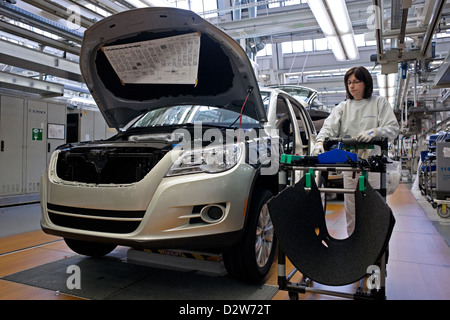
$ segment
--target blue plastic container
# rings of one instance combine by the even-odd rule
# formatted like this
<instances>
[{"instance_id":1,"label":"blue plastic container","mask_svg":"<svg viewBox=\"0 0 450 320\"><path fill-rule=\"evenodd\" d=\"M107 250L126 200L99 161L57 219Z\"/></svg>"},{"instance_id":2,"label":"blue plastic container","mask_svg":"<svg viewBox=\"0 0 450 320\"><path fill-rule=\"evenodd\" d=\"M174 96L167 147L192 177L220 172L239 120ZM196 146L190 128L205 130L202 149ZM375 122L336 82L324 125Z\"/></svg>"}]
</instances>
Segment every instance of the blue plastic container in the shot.
<instances>
[{"instance_id":1,"label":"blue plastic container","mask_svg":"<svg viewBox=\"0 0 450 320\"><path fill-rule=\"evenodd\" d=\"M423 151L420 152L421 156L421 160L423 161L427 158L429 151L427 150Z\"/></svg>"},{"instance_id":2,"label":"blue plastic container","mask_svg":"<svg viewBox=\"0 0 450 320\"><path fill-rule=\"evenodd\" d=\"M357 155L358 154L339 149L334 149L327 152L322 153L318 155L318 163L325 164L347 163L349 157L352 161L357 162Z\"/></svg>"},{"instance_id":3,"label":"blue plastic container","mask_svg":"<svg viewBox=\"0 0 450 320\"><path fill-rule=\"evenodd\" d=\"M435 146L436 139L437 139L439 135L437 134L431 134L429 137L429 146Z\"/></svg>"}]
</instances>

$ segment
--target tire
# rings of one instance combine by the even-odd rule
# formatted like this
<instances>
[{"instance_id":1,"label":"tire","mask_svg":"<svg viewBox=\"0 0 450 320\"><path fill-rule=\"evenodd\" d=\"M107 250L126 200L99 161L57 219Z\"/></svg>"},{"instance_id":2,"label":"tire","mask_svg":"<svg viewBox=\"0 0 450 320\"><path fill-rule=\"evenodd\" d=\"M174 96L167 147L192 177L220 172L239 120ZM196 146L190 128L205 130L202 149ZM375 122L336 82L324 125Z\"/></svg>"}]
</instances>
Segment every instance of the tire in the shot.
<instances>
[{"instance_id":1,"label":"tire","mask_svg":"<svg viewBox=\"0 0 450 320\"><path fill-rule=\"evenodd\" d=\"M92 242L72 239L64 238L64 240L69 248L75 252L79 254L94 257L98 257L106 255L113 251L117 246L113 244L96 243Z\"/></svg>"},{"instance_id":2,"label":"tire","mask_svg":"<svg viewBox=\"0 0 450 320\"><path fill-rule=\"evenodd\" d=\"M251 282L260 282L269 272L274 259L276 248L276 240L272 223L266 203L273 197L272 193L265 189L258 189L254 191L249 209L247 221L244 234L240 241L235 245L223 252L223 260L228 273L232 277Z\"/></svg>"}]
</instances>

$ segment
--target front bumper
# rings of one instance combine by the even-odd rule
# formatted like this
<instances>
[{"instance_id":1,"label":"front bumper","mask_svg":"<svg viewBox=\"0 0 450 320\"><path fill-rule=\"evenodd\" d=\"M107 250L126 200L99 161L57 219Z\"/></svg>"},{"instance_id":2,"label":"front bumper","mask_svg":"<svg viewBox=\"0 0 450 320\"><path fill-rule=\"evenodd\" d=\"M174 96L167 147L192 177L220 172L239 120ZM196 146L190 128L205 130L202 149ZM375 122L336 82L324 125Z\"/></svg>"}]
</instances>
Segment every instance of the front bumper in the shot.
<instances>
[{"instance_id":1,"label":"front bumper","mask_svg":"<svg viewBox=\"0 0 450 320\"><path fill-rule=\"evenodd\" d=\"M247 164L241 163L229 170L218 174L208 174L202 173L172 177L164 177L171 164L170 159L163 158L145 178L136 183L125 185L101 185L69 183L54 178L51 171L43 175L41 183L41 205L42 209L41 226L46 233L69 238L98 242L103 242L142 247L166 248L175 247L204 248L230 245L237 240L244 225L246 209L255 169ZM217 204L224 209L222 217L212 222L206 222L200 218L201 208L212 204Z\"/></svg>"}]
</instances>

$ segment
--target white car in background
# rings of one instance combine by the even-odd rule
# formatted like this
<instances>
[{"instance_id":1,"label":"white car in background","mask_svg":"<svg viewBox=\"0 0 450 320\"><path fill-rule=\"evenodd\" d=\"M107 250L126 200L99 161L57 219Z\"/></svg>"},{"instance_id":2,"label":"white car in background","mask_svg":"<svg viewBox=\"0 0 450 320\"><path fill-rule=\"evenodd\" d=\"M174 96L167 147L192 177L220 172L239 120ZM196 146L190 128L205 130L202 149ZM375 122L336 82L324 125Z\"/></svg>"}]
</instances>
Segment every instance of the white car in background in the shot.
<instances>
[{"instance_id":1,"label":"white car in background","mask_svg":"<svg viewBox=\"0 0 450 320\"><path fill-rule=\"evenodd\" d=\"M117 245L158 249L169 248L221 252L228 274L248 280L259 281L267 274L274 258L276 242L266 203L278 190L279 153L307 155L315 141L315 131L304 104L279 89L259 88L249 59L237 42L193 12L171 8L147 8L123 12L101 20L86 31L80 57L81 71L89 88L109 126L117 128L120 132L108 140L73 143L60 146L53 154L41 184L42 229L47 233L63 237L70 248L80 254L95 256L109 254Z\"/></svg>"}]
</instances>

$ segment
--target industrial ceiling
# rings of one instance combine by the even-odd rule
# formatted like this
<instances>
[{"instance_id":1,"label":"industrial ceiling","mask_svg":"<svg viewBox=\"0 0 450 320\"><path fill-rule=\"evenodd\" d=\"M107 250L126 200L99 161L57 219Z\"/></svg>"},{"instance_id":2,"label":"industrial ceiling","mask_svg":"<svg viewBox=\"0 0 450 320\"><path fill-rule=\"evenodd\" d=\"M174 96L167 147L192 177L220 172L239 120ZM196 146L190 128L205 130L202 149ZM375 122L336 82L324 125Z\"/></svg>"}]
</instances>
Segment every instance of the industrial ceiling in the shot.
<instances>
[{"instance_id":1,"label":"industrial ceiling","mask_svg":"<svg viewBox=\"0 0 450 320\"><path fill-rule=\"evenodd\" d=\"M328 60L318 64L309 64L305 57L294 56L290 67L275 72L268 84L279 84L283 82L282 72L315 74L319 75L326 70L348 68L358 63L384 74L400 72L400 66L405 67L405 77L398 77L396 95L398 106L405 99L412 99L418 105L419 100L433 101L436 108L436 100L444 111L450 85L448 53L450 46L450 38L436 39L437 32L450 32L446 23L449 19L450 5L444 0L367 0L359 1L347 0L346 3L355 36L363 33L367 39L376 41L376 46L362 49L360 61L338 62L328 54ZM187 0L170 1L134 0L8 0L0 2L0 87L41 94L46 97L64 96L65 91L88 93L83 84L78 64L78 56L84 30L97 21L108 15L142 6L173 5ZM217 9L197 12L245 46L249 42L275 45L287 41L321 38L323 34L307 3L277 6L277 3L291 2L270 0L256 1L217 0ZM305 83L296 83L316 89L323 95L343 87L342 77L331 76L318 77ZM329 96L327 102L331 105L343 99L341 94L335 97ZM240 19L236 19L238 11Z\"/></svg>"}]
</instances>

